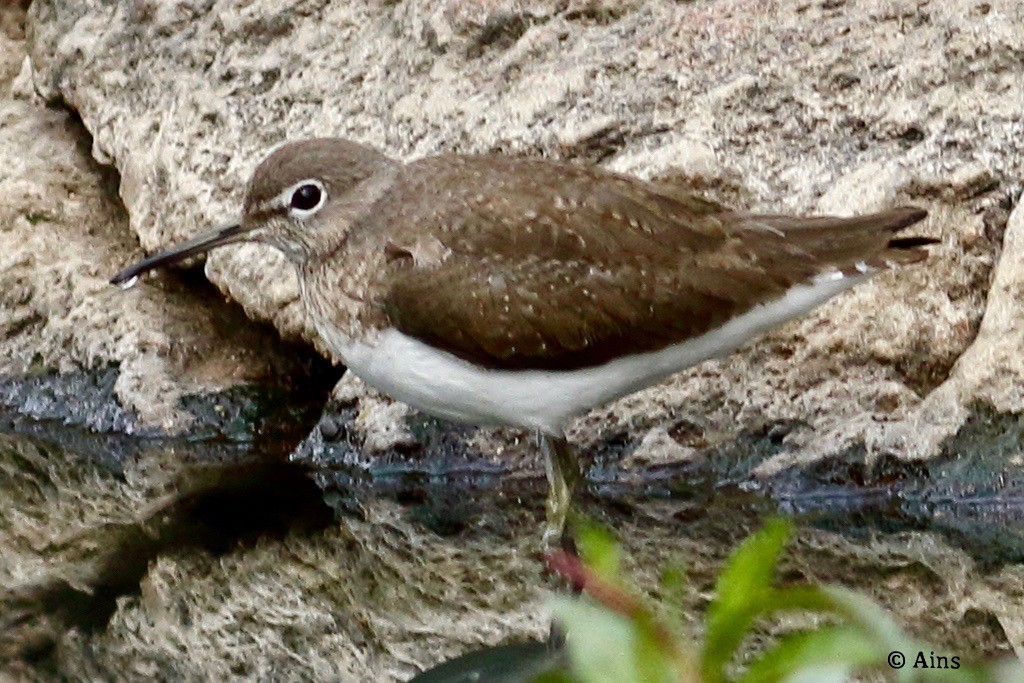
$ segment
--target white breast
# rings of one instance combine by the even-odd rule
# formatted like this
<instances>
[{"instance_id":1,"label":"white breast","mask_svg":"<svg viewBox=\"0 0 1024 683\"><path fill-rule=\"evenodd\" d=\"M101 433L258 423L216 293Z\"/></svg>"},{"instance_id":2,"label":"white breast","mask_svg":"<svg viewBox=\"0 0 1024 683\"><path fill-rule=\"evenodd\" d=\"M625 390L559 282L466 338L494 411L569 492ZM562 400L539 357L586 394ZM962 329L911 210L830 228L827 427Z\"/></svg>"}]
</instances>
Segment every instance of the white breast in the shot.
<instances>
[{"instance_id":1,"label":"white breast","mask_svg":"<svg viewBox=\"0 0 1024 683\"><path fill-rule=\"evenodd\" d=\"M342 337L326 322L317 326L328 345L342 357L349 369L371 386L417 409L444 418L481 425L503 425L534 429L551 434L560 434L569 420L594 408L652 384L711 357L730 352L753 337L782 322L805 313L837 293L866 278L867 274L847 278L837 272L820 275L812 284L793 287L781 298L760 306L699 337L657 351L622 357L599 366L567 371L529 370L487 370L390 328L373 339L355 343Z\"/></svg>"}]
</instances>

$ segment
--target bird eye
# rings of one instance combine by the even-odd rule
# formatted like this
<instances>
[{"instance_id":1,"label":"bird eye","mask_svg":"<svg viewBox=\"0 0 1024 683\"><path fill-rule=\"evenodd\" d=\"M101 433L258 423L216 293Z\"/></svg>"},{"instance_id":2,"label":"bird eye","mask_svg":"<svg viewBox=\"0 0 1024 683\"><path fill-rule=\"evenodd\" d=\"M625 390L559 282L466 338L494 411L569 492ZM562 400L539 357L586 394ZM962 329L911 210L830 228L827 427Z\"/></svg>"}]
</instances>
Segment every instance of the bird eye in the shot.
<instances>
[{"instance_id":1,"label":"bird eye","mask_svg":"<svg viewBox=\"0 0 1024 683\"><path fill-rule=\"evenodd\" d=\"M308 182L300 185L293 191L289 200L289 206L295 214L302 216L308 215L312 213L321 206L324 201L325 195L323 188L319 183Z\"/></svg>"}]
</instances>

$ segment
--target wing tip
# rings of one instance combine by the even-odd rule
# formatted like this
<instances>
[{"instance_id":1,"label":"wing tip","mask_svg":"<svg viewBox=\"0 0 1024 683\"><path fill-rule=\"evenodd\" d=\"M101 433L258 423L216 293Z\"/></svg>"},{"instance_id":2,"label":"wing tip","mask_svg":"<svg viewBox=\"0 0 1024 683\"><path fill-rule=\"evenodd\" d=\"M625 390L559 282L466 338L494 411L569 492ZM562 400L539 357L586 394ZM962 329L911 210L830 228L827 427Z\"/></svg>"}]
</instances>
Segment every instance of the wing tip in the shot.
<instances>
[{"instance_id":1,"label":"wing tip","mask_svg":"<svg viewBox=\"0 0 1024 683\"><path fill-rule=\"evenodd\" d=\"M919 263L925 260L931 255L927 247L942 243L940 239L920 236L909 236L900 238L894 238L890 240L881 256L883 262L888 268Z\"/></svg>"},{"instance_id":2,"label":"wing tip","mask_svg":"<svg viewBox=\"0 0 1024 683\"><path fill-rule=\"evenodd\" d=\"M891 222L890 229L894 231L898 231L922 221L929 215L927 210L918 207L906 206L894 209L887 213L891 216Z\"/></svg>"},{"instance_id":3,"label":"wing tip","mask_svg":"<svg viewBox=\"0 0 1024 683\"><path fill-rule=\"evenodd\" d=\"M882 255L882 261L888 267L899 265L907 265L920 262L928 258L929 252L926 247L941 243L941 239L917 235L901 237L893 237L887 241L885 250ZM894 233L923 221L928 215L928 211L917 207L908 206L896 208L889 212L891 221L887 228Z\"/></svg>"},{"instance_id":4,"label":"wing tip","mask_svg":"<svg viewBox=\"0 0 1024 683\"><path fill-rule=\"evenodd\" d=\"M890 239L887 244L887 249L898 250L912 250L932 245L941 243L941 239L921 236L909 236Z\"/></svg>"}]
</instances>

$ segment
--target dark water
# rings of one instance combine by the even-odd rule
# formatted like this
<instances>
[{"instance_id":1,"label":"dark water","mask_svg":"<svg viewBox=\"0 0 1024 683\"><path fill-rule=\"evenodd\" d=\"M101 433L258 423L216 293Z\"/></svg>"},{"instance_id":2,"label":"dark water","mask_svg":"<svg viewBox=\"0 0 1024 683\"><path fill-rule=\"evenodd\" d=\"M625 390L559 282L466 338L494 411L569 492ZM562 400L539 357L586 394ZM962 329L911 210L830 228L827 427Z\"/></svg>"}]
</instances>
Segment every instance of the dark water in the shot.
<instances>
[{"instance_id":1,"label":"dark water","mask_svg":"<svg viewBox=\"0 0 1024 683\"><path fill-rule=\"evenodd\" d=\"M536 557L545 486L542 476L476 461L454 440L439 435L437 453L347 465L344 458L287 457L315 416L276 422L296 428L253 429L246 438L207 437L173 441L96 434L39 420L8 420L0 442L3 504L0 525L2 587L0 656L61 672L54 653L63 632L72 629L102 637L122 598L138 595L150 567L160 556L192 549L218 557L285 538L314 538L341 525L349 534L371 534L358 543L373 544L374 525L364 523L380 509L389 510L412 538L459 548L515 545L523 549L523 574L539 573ZM781 447L768 435L747 435L693 463L638 470L618 469L629 442L611 440L595 453L581 510L617 532L641 584L657 591L652 578L666 561L683 556L694 591L682 609L695 624L722 560L737 543L772 514L795 517L800 531L783 569L783 577L835 582L859 588L897 611L903 602L932 600L938 607L908 616L907 628L971 654L1000 654L1019 644L1009 627L1016 617L997 603L1017 600L1024 554L1024 469L1020 457L1024 424L1016 418L979 413L935 461L910 463L884 457L869 465L859 450L763 481L749 475L752 466ZM76 508L76 496L88 510L102 509L103 524L78 528L78 539L28 548L17 540L25 518L45 531ZM505 666L511 657L524 666L550 656L545 648L515 644L438 680L458 680L462 672ZM55 564L79 567L72 581L63 570L26 583L21 569L37 552ZM486 577L491 555L462 552L457 560ZM992 606L959 602L975 590L991 596ZM48 625L36 640L12 637L40 624Z\"/></svg>"}]
</instances>

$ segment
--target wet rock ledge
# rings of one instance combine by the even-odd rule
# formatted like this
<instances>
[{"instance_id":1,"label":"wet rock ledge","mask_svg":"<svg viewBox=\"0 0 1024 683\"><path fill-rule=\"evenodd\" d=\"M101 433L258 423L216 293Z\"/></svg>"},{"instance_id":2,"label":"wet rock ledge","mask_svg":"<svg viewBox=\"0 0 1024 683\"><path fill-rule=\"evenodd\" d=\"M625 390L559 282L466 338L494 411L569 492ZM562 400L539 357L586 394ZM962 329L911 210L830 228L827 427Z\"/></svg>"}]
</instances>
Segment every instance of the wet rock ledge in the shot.
<instances>
[{"instance_id":1,"label":"wet rock ledge","mask_svg":"<svg viewBox=\"0 0 1024 683\"><path fill-rule=\"evenodd\" d=\"M5 129L18 169L7 172L19 189L4 208L9 235L6 374L117 366L116 399L146 422L176 432L187 427L177 399L249 381L276 383L294 372L276 338L202 285L199 273L159 276L127 295L105 288L103 278L126 261L235 214L245 180L262 154L283 140L323 134L353 137L405 158L447 151L520 153L601 162L610 168L680 182L734 205L765 211L853 213L901 203L924 205L932 214L923 231L944 241L927 266L878 278L730 358L712 362L579 422L574 437L588 443L603 429L625 430L645 443L643 459L659 461L688 457L701 448L664 438L681 415L696 418L713 441L767 424L792 424L784 450L760 466L770 473L863 444L872 454L927 458L970 417L966 407L979 401L1007 414L1021 410L1016 249L1021 213L1008 220L1021 192L1021 75L1014 69L1022 12L1018 3L939 3L750 1L590 3L478 3L317 4L314 12L259 3L104 4L37 1L27 13L24 44L15 34L6 72L14 76ZM286 340L304 340L323 352L298 301L294 276L272 250L245 245L212 254L202 272L250 318L272 324ZM358 407L356 428L370 453L410 440L405 412L373 399ZM484 456L504 457L509 436L478 437Z\"/></svg>"},{"instance_id":2,"label":"wet rock ledge","mask_svg":"<svg viewBox=\"0 0 1024 683\"><path fill-rule=\"evenodd\" d=\"M1024 413L1023 182L1024 6L1014 0L701 0L402 1L381 3L228 1L124 2L37 0L0 6L0 460L4 502L0 522L0 666L24 676L308 677L395 680L474 646L544 633L543 594L531 552L542 476L530 434L456 427L419 415L368 390L329 357L302 311L293 274L273 251L237 246L123 292L106 283L119 266L236 213L244 181L267 150L285 140L320 135L347 136L405 159L448 151L541 155L672 181L734 206L769 212L853 213L910 203L931 211L922 233L942 240L927 265L876 278L726 359L713 361L578 420L570 436L590 456L591 512L619 528L645 579L670 554L694 566L691 627L721 556L762 515L781 508L805 520L789 572L861 587L897 611L912 630L976 653L1024 652L1019 525L1023 493L1020 415Z\"/></svg>"}]
</instances>

